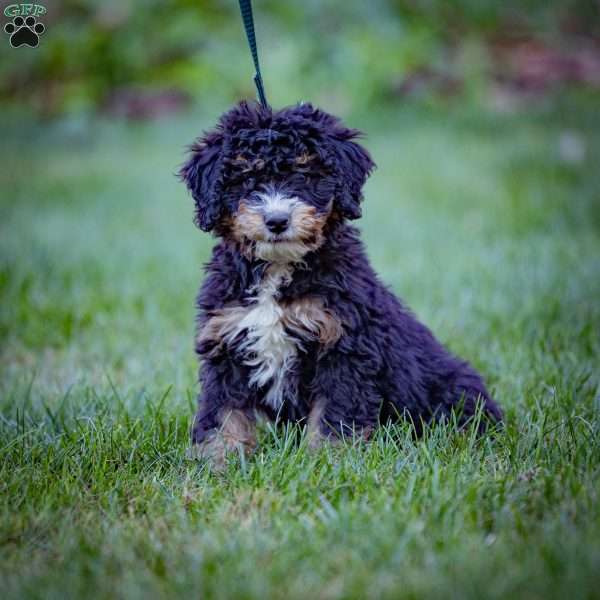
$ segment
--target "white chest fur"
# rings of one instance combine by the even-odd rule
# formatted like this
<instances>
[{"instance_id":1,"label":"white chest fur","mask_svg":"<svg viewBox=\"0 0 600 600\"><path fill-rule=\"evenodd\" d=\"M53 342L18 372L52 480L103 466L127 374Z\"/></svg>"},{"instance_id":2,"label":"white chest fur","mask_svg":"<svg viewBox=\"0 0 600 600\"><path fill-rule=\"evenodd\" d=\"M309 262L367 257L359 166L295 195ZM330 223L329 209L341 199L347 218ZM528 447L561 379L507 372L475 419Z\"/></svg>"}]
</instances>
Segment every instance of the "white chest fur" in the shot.
<instances>
[{"instance_id":1,"label":"white chest fur","mask_svg":"<svg viewBox=\"0 0 600 600\"><path fill-rule=\"evenodd\" d=\"M302 343L318 342L320 349L330 348L343 334L343 327L336 315L327 308L319 297L309 295L281 303L278 299L278 290L291 279L291 266L279 264L271 264L265 273L260 283L250 290L253 295L250 303L230 305L211 311L200 329L198 339L199 347L208 346L202 353L209 356L218 354L224 347L234 350L251 370L248 385L267 389L264 401L277 410L286 398L294 402L291 370Z\"/></svg>"},{"instance_id":2,"label":"white chest fur","mask_svg":"<svg viewBox=\"0 0 600 600\"><path fill-rule=\"evenodd\" d=\"M275 409L279 408L284 398L284 393L289 370L297 354L297 343L286 331L284 325L284 310L277 300L277 290L291 275L289 267L274 265L270 266L263 279L255 289L256 297L252 304L246 308L246 312L227 336L232 340L242 332L245 332L245 337L239 347L246 356L244 363L253 368L249 383L258 387L271 383L264 401Z\"/></svg>"}]
</instances>

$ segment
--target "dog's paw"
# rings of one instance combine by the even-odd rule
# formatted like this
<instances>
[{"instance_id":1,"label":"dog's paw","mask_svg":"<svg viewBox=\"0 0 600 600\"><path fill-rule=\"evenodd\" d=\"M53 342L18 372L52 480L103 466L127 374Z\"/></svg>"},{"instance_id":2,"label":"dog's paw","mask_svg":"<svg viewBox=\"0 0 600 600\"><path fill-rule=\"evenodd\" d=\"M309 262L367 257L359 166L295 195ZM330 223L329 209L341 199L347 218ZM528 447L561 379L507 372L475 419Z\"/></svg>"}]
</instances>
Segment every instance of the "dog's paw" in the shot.
<instances>
[{"instance_id":1,"label":"dog's paw","mask_svg":"<svg viewBox=\"0 0 600 600\"><path fill-rule=\"evenodd\" d=\"M346 435L333 432L323 433L321 429L317 427L311 427L310 423L306 430L306 444L309 452L315 452L326 445L336 447L348 444L363 443L368 441L373 434L374 428L370 426L362 428L358 430L353 430Z\"/></svg>"},{"instance_id":2,"label":"dog's paw","mask_svg":"<svg viewBox=\"0 0 600 600\"><path fill-rule=\"evenodd\" d=\"M228 459L233 456L241 456L248 457L253 451L255 447L240 443L235 446L226 445L220 436L214 436L214 438L209 439L199 444L195 444L188 450L187 455L188 459L203 462L210 466L211 470L218 473L224 472L227 467Z\"/></svg>"},{"instance_id":3,"label":"dog's paw","mask_svg":"<svg viewBox=\"0 0 600 600\"><path fill-rule=\"evenodd\" d=\"M187 457L191 460L201 461L207 463L215 472L221 472L225 470L226 462L227 450L221 437L215 434L199 444L195 444L187 451Z\"/></svg>"},{"instance_id":4,"label":"dog's paw","mask_svg":"<svg viewBox=\"0 0 600 600\"><path fill-rule=\"evenodd\" d=\"M25 20L22 16L17 16L10 22L5 25L4 30L10 37L10 43L14 48L24 45L35 47L39 44L39 36L43 34L45 30L45 26L36 20L34 16L28 16Z\"/></svg>"}]
</instances>

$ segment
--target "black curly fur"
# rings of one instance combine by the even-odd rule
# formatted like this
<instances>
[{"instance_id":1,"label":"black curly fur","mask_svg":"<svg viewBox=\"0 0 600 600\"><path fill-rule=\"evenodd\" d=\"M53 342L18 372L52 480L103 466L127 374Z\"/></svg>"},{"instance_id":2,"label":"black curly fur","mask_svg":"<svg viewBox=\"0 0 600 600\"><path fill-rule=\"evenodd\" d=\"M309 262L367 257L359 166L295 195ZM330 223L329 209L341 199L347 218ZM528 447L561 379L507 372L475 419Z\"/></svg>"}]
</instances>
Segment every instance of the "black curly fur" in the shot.
<instances>
[{"instance_id":1,"label":"black curly fur","mask_svg":"<svg viewBox=\"0 0 600 600\"><path fill-rule=\"evenodd\" d=\"M203 360L201 370L202 392L192 438L197 444L218 427L224 409L241 409L249 414L255 407L280 418L298 421L306 418L317 401L324 398L325 406L320 423L323 434L355 430L370 431L381 419L410 417L419 431L422 423L458 412L461 424L472 418L479 402L487 419L500 422L503 415L488 393L480 376L468 363L450 354L385 285L381 283L370 265L356 229L347 224L347 219L359 218L362 187L374 164L367 151L355 142L360 132L344 127L337 118L305 103L275 113L260 106L242 103L222 116L216 129L208 133L192 146L190 159L180 171L196 202L196 222L204 231L214 230L222 238L214 249L198 299L200 330L215 312L231 306L247 306L256 300L256 290L270 264L244 255L223 224L237 212L240 199L248 197L265 184L273 184L314 207L321 215L334 200L322 244L293 267L290 280L281 283L276 299L283 304L303 298L316 298L343 323L343 335L329 348L316 341L300 345L295 362L287 374L287 397L278 411L264 404L268 386L258 387L249 385L253 367L247 364L242 338L225 345L217 352L199 343L196 349Z\"/></svg>"}]
</instances>

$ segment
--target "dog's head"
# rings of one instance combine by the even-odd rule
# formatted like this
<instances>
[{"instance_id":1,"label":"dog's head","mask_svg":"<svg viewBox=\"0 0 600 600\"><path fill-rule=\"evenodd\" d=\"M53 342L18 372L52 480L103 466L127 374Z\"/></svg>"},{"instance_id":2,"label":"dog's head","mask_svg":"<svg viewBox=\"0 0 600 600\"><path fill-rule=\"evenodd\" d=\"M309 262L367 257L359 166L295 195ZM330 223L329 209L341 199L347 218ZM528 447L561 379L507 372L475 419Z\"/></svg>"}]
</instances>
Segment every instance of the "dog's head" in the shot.
<instances>
[{"instance_id":1,"label":"dog's head","mask_svg":"<svg viewBox=\"0 0 600 600\"><path fill-rule=\"evenodd\" d=\"M222 116L215 130L208 132L191 147L191 156L179 173L194 197L196 207L195 222L202 229L236 241L247 255L268 261L281 262L301 260L306 253L320 246L325 226L330 219L357 219L361 214L362 188L374 165L367 151L354 141L360 135L358 131L344 127L337 118L308 104L301 104L275 112L259 105L243 102Z\"/></svg>"}]
</instances>

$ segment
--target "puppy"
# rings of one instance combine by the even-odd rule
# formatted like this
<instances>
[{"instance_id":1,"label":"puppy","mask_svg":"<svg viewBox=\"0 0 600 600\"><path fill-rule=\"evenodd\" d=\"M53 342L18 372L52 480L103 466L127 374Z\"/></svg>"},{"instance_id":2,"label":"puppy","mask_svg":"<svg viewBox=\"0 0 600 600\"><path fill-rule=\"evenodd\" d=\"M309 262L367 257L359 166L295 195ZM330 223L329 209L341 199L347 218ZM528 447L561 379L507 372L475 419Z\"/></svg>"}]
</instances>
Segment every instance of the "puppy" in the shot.
<instances>
[{"instance_id":1,"label":"puppy","mask_svg":"<svg viewBox=\"0 0 600 600\"><path fill-rule=\"evenodd\" d=\"M234 449L251 450L255 444L255 422L259 412L271 419L306 423L310 444L353 434L368 437L379 422L403 418L411 420L418 435L424 423L448 417L454 411L461 426L471 420L480 404L483 417L480 426L502 420L502 412L490 397L479 374L468 363L450 354L381 281L369 263L357 230L347 222L361 217L362 186L375 165L367 151L356 142L360 132L345 127L339 119L306 103L278 111L243 102L222 116L216 128L195 141L180 174L195 200L195 224L218 237L198 298L196 351L201 360L199 406L191 434L196 454L222 466L227 452Z\"/></svg>"}]
</instances>

